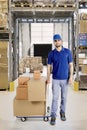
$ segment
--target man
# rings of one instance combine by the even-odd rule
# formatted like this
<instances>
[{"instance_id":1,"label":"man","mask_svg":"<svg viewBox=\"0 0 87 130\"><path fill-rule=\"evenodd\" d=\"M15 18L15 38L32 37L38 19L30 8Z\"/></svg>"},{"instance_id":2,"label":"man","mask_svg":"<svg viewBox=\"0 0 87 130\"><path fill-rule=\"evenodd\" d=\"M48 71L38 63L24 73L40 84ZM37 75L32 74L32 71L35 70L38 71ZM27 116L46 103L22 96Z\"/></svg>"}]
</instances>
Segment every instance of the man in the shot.
<instances>
[{"instance_id":1,"label":"man","mask_svg":"<svg viewBox=\"0 0 87 130\"><path fill-rule=\"evenodd\" d=\"M52 65L52 93L53 94L52 98L51 115L51 119L50 123L51 125L55 125L56 121L57 112L58 108L58 104L59 90L61 90L61 96L60 113L60 117L62 121L65 121L66 119L65 113L66 105L66 101L68 86L68 84L71 84L73 79L73 61L71 51L68 49L63 47L62 44L62 39L60 35L59 34L55 34L53 37L54 45L55 45L55 49L49 52L48 57L47 74L47 83L50 83L51 66Z\"/></svg>"}]
</instances>

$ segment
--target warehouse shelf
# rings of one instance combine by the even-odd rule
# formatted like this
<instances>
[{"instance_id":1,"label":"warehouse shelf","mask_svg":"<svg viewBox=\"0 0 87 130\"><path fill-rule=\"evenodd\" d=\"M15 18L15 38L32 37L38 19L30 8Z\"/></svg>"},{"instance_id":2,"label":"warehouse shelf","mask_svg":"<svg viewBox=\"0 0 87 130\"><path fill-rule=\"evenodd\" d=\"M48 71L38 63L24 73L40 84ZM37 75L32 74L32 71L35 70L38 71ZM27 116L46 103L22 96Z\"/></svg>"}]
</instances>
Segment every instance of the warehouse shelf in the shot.
<instances>
[{"instance_id":1,"label":"warehouse shelf","mask_svg":"<svg viewBox=\"0 0 87 130\"><path fill-rule=\"evenodd\" d=\"M13 8L12 6L11 10L12 12L15 11L22 11L20 12L27 11L43 11L47 12L48 11L52 12L53 11L58 11L56 12L61 11L65 11L63 12L67 11L65 12L70 11L75 11L76 7L72 7L71 9L71 7L67 8L66 6L65 8L63 7L56 8L58 7L50 8L43 7L45 8L41 8L37 7L39 8L34 8L22 7L23 8L19 7L17 7Z\"/></svg>"}]
</instances>

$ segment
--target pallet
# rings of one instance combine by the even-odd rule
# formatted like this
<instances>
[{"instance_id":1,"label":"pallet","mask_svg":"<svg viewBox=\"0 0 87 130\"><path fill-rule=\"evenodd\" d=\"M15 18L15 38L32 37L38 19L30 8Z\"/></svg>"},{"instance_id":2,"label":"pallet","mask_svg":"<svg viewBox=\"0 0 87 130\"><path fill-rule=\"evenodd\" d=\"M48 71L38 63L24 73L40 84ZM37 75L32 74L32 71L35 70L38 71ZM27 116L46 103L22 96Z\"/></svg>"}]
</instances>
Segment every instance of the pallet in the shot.
<instances>
[{"instance_id":1,"label":"pallet","mask_svg":"<svg viewBox=\"0 0 87 130\"><path fill-rule=\"evenodd\" d=\"M32 3L22 2L14 2L10 5L13 7L32 7Z\"/></svg>"},{"instance_id":2,"label":"pallet","mask_svg":"<svg viewBox=\"0 0 87 130\"><path fill-rule=\"evenodd\" d=\"M72 8L76 6L75 4L56 4L56 7L60 7L67 8Z\"/></svg>"},{"instance_id":3,"label":"pallet","mask_svg":"<svg viewBox=\"0 0 87 130\"><path fill-rule=\"evenodd\" d=\"M40 7L40 8L44 7L44 5L40 5L34 4L34 7L38 7L36 8Z\"/></svg>"},{"instance_id":4,"label":"pallet","mask_svg":"<svg viewBox=\"0 0 87 130\"><path fill-rule=\"evenodd\" d=\"M49 8L53 7L53 4L45 4L44 7L49 7Z\"/></svg>"}]
</instances>

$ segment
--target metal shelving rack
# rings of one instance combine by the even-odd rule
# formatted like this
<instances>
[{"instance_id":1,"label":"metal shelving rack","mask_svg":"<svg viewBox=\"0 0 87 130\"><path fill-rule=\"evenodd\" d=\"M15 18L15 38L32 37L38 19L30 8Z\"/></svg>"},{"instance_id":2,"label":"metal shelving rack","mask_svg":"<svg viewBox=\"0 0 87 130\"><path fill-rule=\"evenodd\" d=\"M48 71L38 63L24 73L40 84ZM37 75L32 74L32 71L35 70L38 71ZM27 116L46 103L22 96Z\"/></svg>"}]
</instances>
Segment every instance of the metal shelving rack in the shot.
<instances>
[{"instance_id":1,"label":"metal shelving rack","mask_svg":"<svg viewBox=\"0 0 87 130\"><path fill-rule=\"evenodd\" d=\"M74 5L73 7L73 5L69 7L64 5L62 8L62 6L56 7L55 6L49 7L33 7L35 6L29 7L13 7L11 3L11 0L9 0L9 51L10 49L9 54L9 58L10 56L9 61L9 82L10 82L17 78L18 76L18 64L17 66L18 58L18 30L15 29L18 28L18 22L23 19L27 19L27 21L32 18L33 18L34 22L36 22L36 19L44 17L45 18L51 19L52 20L52 18L56 19L56 18L60 17L58 18L63 18L63 17L65 18L70 17L70 23L72 26L73 29L74 27L74 22L73 24L74 17L74 13L75 11L78 18L78 2L79 4L78 0L77 1ZM78 30L76 33L76 42L78 43ZM77 79L78 81L78 66L76 72L77 74ZM77 19L76 26L78 29L78 21ZM72 50L74 54L73 47L74 49L74 45L72 45ZM14 53L12 53L12 48L13 46ZM73 44L75 42L73 38L72 40ZM74 38L74 36L73 31L72 29L72 34ZM14 33L14 37L12 40L12 36ZM77 52L75 53L78 53L78 49L76 50ZM78 64L76 61L77 67L78 65ZM53 21L49 21L52 22L53 22ZM12 43L14 42L15 44ZM76 45L78 46L78 44Z\"/></svg>"},{"instance_id":2,"label":"metal shelving rack","mask_svg":"<svg viewBox=\"0 0 87 130\"><path fill-rule=\"evenodd\" d=\"M87 74L80 73L82 74L78 73L80 72L79 69L80 68L79 65L79 56L78 55L82 53L86 54L87 56L87 48L85 46L81 47L80 48L79 42L78 40L77 51L76 53L77 55L77 61L76 59L77 63L77 73L76 71L77 77L76 75L77 79L76 79L79 83L79 90L82 89L83 89L87 90L87 84L86 80L87 78ZM82 1L80 0L78 4L78 12L81 8L82 9L87 9L87 1L85 0ZM79 14L78 19L78 33L79 31L80 17L80 16L79 12L77 13ZM78 38L79 40L79 32L78 34ZM84 48L84 49L83 50L83 48Z\"/></svg>"},{"instance_id":3,"label":"metal shelving rack","mask_svg":"<svg viewBox=\"0 0 87 130\"><path fill-rule=\"evenodd\" d=\"M76 40L75 38L76 44L76 73L75 80L78 84L78 90L83 89L87 89L87 82L86 85L84 81L86 80L83 78L82 79L84 80L82 86L81 83L82 81L81 80L79 68L79 54L83 51L84 53L87 51L83 50L82 51L79 47L79 29L80 17L79 10L82 9L87 9L87 1L86 0L80 1L82 0L78 0L77 3L77 7L76 14L77 18L76 23ZM84 75L83 74L83 76L84 76ZM84 88L84 86L85 86L85 87Z\"/></svg>"}]
</instances>

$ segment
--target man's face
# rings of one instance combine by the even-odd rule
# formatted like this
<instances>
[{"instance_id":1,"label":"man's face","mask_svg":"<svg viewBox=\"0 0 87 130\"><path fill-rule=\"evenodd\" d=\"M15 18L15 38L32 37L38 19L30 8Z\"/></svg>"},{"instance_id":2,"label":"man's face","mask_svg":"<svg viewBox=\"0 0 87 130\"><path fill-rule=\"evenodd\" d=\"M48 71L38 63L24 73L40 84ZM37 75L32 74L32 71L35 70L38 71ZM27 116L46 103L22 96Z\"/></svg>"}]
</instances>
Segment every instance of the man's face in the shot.
<instances>
[{"instance_id":1,"label":"man's face","mask_svg":"<svg viewBox=\"0 0 87 130\"><path fill-rule=\"evenodd\" d=\"M57 49L58 47L62 46L62 40L56 40L55 39L54 44Z\"/></svg>"}]
</instances>

